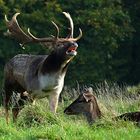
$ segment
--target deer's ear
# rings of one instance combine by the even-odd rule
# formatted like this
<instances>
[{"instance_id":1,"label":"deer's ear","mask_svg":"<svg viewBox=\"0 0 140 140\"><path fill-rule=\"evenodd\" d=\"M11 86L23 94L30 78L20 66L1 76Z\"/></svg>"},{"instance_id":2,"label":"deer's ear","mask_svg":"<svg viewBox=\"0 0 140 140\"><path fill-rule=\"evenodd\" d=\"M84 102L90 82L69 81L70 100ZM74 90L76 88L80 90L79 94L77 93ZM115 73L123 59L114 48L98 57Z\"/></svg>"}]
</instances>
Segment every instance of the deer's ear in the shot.
<instances>
[{"instance_id":1,"label":"deer's ear","mask_svg":"<svg viewBox=\"0 0 140 140\"><path fill-rule=\"evenodd\" d=\"M90 102L92 98L91 94L84 93L83 96L85 98L86 102Z\"/></svg>"}]
</instances>

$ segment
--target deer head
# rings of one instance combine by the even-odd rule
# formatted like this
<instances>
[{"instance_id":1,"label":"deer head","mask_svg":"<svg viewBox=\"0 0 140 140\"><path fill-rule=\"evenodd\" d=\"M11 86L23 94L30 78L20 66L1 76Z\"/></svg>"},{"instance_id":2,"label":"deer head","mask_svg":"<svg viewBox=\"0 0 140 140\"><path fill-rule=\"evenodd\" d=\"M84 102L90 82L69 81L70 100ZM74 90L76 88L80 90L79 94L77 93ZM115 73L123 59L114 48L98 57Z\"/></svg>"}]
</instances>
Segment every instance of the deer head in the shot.
<instances>
[{"instance_id":1,"label":"deer head","mask_svg":"<svg viewBox=\"0 0 140 140\"><path fill-rule=\"evenodd\" d=\"M64 110L64 113L68 115L76 115L81 114L85 115L89 123L93 122L96 119L101 117L101 112L97 103L96 97L93 95L93 91L92 88L87 88L85 89L84 89L77 99Z\"/></svg>"}]
</instances>

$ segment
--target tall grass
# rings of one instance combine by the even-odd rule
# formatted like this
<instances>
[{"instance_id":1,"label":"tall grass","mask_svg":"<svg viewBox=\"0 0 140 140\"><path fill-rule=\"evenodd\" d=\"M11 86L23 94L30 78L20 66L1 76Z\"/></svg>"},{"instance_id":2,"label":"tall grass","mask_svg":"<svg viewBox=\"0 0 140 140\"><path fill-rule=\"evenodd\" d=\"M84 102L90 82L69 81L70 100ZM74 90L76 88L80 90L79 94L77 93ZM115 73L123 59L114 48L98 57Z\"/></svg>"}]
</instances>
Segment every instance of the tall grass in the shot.
<instances>
[{"instance_id":1,"label":"tall grass","mask_svg":"<svg viewBox=\"0 0 140 140\"><path fill-rule=\"evenodd\" d=\"M18 117L17 123L15 125L11 120L8 126L6 123L4 116L3 108L1 106L0 113L0 140L44 140L42 139L49 140L126 140L136 140L140 139L140 129L132 122L126 122L122 120L116 121L112 120L111 118L120 114L131 111L138 111L140 106L139 102L140 98L139 96L131 98L128 94L127 87L120 87L116 84L110 84L106 83L99 84L93 87L95 93L94 93L97 97L98 102L102 112L103 112L104 117L96 122L91 126L88 125L85 118L82 116L68 116L63 113L64 108L68 105L78 96L79 92L79 88L77 89L69 88L65 87L62 96L62 101L63 102L59 103L58 112L56 115L52 114L49 110L48 101L47 99L42 99L37 101L35 105L27 104L23 110L20 113Z\"/></svg>"}]
</instances>

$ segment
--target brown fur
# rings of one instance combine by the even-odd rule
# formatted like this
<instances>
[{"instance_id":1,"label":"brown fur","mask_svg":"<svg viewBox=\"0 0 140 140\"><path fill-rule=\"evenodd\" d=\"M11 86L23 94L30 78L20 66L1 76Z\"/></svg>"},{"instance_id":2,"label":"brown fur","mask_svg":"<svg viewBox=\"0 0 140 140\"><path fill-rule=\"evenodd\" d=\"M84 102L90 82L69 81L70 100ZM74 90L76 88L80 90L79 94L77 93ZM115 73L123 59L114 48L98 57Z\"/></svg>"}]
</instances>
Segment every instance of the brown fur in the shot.
<instances>
[{"instance_id":1,"label":"brown fur","mask_svg":"<svg viewBox=\"0 0 140 140\"><path fill-rule=\"evenodd\" d=\"M82 114L86 116L87 120L89 123L93 123L95 120L100 118L101 116L102 115L99 107L95 96L93 94L91 90L93 89L89 88L85 90L84 90L82 94L80 94L78 98L64 110L64 114L65 113L69 115L75 115Z\"/></svg>"},{"instance_id":2,"label":"brown fur","mask_svg":"<svg viewBox=\"0 0 140 140\"><path fill-rule=\"evenodd\" d=\"M140 112L129 112L127 113L121 114L121 115L114 118L115 120L122 119L126 121L130 121L138 123L140 123Z\"/></svg>"}]
</instances>

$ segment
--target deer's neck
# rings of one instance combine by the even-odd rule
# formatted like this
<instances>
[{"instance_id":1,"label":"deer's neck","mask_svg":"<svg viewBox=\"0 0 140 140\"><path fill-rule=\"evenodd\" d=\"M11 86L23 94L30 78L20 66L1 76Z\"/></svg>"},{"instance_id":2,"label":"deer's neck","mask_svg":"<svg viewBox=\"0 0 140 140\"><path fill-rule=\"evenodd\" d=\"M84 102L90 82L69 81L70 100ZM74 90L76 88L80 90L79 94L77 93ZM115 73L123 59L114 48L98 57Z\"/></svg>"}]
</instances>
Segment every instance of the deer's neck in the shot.
<instances>
[{"instance_id":1,"label":"deer's neck","mask_svg":"<svg viewBox=\"0 0 140 140\"><path fill-rule=\"evenodd\" d=\"M96 106L91 104L91 106L90 111L85 113L85 115L89 124L91 124L95 122L95 120L100 118L101 116L101 112L98 106L94 107Z\"/></svg>"},{"instance_id":2,"label":"deer's neck","mask_svg":"<svg viewBox=\"0 0 140 140\"><path fill-rule=\"evenodd\" d=\"M86 112L88 113L85 113L86 118L89 124L91 124L95 122L95 118L91 112Z\"/></svg>"},{"instance_id":3,"label":"deer's neck","mask_svg":"<svg viewBox=\"0 0 140 140\"><path fill-rule=\"evenodd\" d=\"M41 70L40 70L43 75L47 74L48 73L56 73L54 72L66 73L67 67L68 67L68 63L65 61L63 57L55 54L52 54L50 55L46 58L42 64Z\"/></svg>"}]
</instances>

